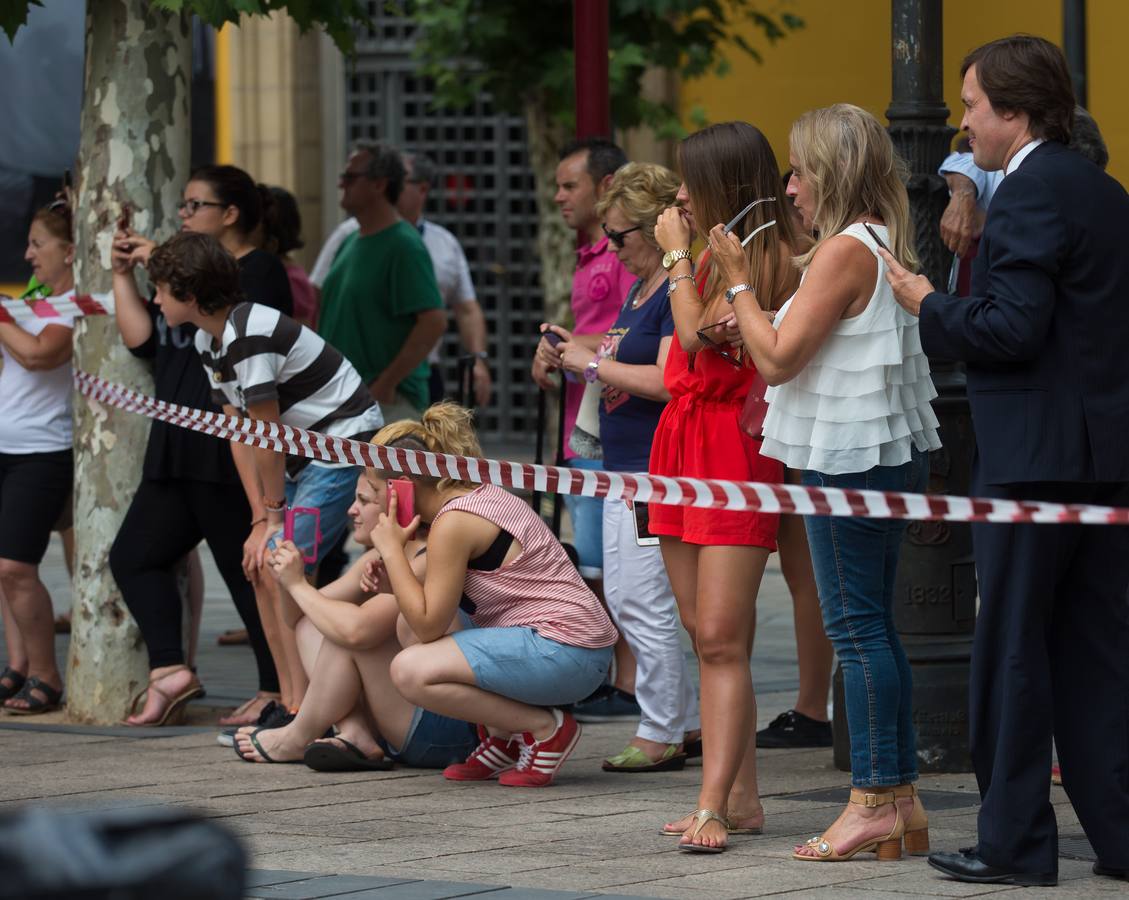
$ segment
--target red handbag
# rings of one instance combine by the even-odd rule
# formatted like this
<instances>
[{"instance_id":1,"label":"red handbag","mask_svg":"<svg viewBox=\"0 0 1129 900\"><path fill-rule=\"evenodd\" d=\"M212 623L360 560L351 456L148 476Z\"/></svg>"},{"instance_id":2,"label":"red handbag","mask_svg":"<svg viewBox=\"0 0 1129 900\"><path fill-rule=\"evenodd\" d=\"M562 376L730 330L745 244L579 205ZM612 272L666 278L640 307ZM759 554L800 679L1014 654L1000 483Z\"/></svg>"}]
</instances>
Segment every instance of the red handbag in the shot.
<instances>
[{"instance_id":1,"label":"red handbag","mask_svg":"<svg viewBox=\"0 0 1129 900\"><path fill-rule=\"evenodd\" d=\"M765 398L768 385L759 372L755 372L751 382L748 394L739 418L739 424L742 430L755 440L763 440L763 425L769 405Z\"/></svg>"}]
</instances>

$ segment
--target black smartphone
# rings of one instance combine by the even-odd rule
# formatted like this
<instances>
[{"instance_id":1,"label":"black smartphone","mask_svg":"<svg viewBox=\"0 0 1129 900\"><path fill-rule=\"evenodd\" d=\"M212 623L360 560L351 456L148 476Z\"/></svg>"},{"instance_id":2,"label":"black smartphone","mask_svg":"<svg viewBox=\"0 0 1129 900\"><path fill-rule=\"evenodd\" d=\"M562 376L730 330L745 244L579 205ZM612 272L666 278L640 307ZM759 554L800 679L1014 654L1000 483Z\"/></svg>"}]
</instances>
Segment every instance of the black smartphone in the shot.
<instances>
[{"instance_id":1,"label":"black smartphone","mask_svg":"<svg viewBox=\"0 0 1129 900\"><path fill-rule=\"evenodd\" d=\"M565 339L557 333L550 330L540 333L539 337L542 337L554 348L561 343Z\"/></svg>"},{"instance_id":2,"label":"black smartphone","mask_svg":"<svg viewBox=\"0 0 1129 900\"><path fill-rule=\"evenodd\" d=\"M892 255L892 252L882 239L869 223L863 222L864 226L870 235L875 241L879 247Z\"/></svg>"}]
</instances>

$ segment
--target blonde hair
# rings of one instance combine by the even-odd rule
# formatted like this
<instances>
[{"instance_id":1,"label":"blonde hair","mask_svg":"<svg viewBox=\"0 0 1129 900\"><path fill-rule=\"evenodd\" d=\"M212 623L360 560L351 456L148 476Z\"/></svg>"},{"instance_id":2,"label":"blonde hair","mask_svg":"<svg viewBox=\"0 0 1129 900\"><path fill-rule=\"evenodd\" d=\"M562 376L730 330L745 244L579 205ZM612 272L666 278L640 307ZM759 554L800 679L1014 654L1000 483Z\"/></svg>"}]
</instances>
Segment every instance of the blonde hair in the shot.
<instances>
[{"instance_id":1,"label":"blonde hair","mask_svg":"<svg viewBox=\"0 0 1129 900\"><path fill-rule=\"evenodd\" d=\"M796 257L797 266L807 267L823 241L836 235L861 216L881 217L890 236L886 242L895 258L907 269L917 271L918 261L914 247L913 230L905 181L907 174L906 166L895 150L889 134L873 115L857 106L842 103L804 113L793 125L790 134L790 147L803 179L810 185L815 206L811 221L821 237L809 251Z\"/></svg>"},{"instance_id":2,"label":"blonde hair","mask_svg":"<svg viewBox=\"0 0 1129 900\"><path fill-rule=\"evenodd\" d=\"M775 198L774 202L762 203L752 209L733 230L738 237L746 237L759 226L775 218L776 225L763 230L752 239L745 249L758 302L767 310L786 278L792 275L784 259L798 250L800 243L784 191L775 155L763 133L749 123L737 121L712 125L689 136L678 147L679 166L692 204L695 223L704 239L714 225L726 223L753 200ZM719 265L711 267L701 296L708 304L726 288Z\"/></svg>"},{"instance_id":3,"label":"blonde hair","mask_svg":"<svg viewBox=\"0 0 1129 900\"><path fill-rule=\"evenodd\" d=\"M433 405L423 412L421 421L401 420L384 426L371 440L372 444L430 451L434 453L473 457L482 457L482 450L473 426L472 411L450 401L444 401ZM444 477L440 479L437 486L440 491L455 487L476 487L476 483ZM390 474L371 469L365 469L368 478L385 478Z\"/></svg>"},{"instance_id":4,"label":"blonde hair","mask_svg":"<svg viewBox=\"0 0 1129 900\"><path fill-rule=\"evenodd\" d=\"M674 204L681 181L674 172L661 165L639 162L626 163L617 170L609 186L596 206L596 212L602 219L613 206L617 206L628 220L639 227L643 236L654 249L660 249L654 235L655 225L661 212Z\"/></svg>"}]
</instances>

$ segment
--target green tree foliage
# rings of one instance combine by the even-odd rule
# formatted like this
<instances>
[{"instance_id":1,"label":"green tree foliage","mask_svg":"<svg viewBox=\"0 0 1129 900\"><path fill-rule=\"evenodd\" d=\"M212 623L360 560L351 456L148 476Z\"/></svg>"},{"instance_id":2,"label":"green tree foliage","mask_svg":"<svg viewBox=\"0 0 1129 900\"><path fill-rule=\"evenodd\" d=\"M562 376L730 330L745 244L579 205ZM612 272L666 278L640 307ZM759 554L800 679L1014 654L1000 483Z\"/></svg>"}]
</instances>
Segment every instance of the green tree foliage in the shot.
<instances>
[{"instance_id":1,"label":"green tree foliage","mask_svg":"<svg viewBox=\"0 0 1129 900\"><path fill-rule=\"evenodd\" d=\"M229 22L237 24L241 16L267 15L282 10L293 19L303 33L313 27L323 27L339 48L348 54L353 49L356 29L371 24L363 0L150 0L151 6L174 13L188 12L197 16L203 21L217 27ZM0 27L12 41L20 27L26 23L28 11L31 6L42 6L41 0L0 0Z\"/></svg>"},{"instance_id":2,"label":"green tree foliage","mask_svg":"<svg viewBox=\"0 0 1129 900\"><path fill-rule=\"evenodd\" d=\"M572 131L575 110L572 0L399 0L396 7L418 23L416 53L425 74L435 82L437 104L457 108L469 104L479 92L488 91L500 107L516 114L532 103L542 106L563 130ZM641 87L644 74L650 68L669 70L685 81L711 73L724 76L730 66L728 55L733 49L761 62L760 52L741 33L749 22L772 44L804 25L803 20L787 10L788 0L774 4L782 10L768 13L749 0L610 0L609 75L612 115L617 127L650 126L659 138L685 135L675 108L646 98Z\"/></svg>"}]
</instances>

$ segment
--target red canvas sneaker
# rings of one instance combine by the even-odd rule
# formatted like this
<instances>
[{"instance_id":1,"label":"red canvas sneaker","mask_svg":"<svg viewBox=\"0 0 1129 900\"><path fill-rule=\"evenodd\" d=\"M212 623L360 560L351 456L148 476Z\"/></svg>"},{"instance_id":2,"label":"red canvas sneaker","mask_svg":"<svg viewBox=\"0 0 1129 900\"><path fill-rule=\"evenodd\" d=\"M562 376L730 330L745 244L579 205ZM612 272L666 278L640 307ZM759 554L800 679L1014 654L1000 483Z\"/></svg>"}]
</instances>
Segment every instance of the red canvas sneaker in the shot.
<instances>
[{"instance_id":1,"label":"red canvas sneaker","mask_svg":"<svg viewBox=\"0 0 1129 900\"><path fill-rule=\"evenodd\" d=\"M508 741L489 735L484 726L478 724L477 729L481 741L465 762L452 764L445 769L443 774L448 780L465 781L475 781L488 780L514 767L518 763L521 747L520 741L512 739Z\"/></svg>"},{"instance_id":2,"label":"red canvas sneaker","mask_svg":"<svg viewBox=\"0 0 1129 900\"><path fill-rule=\"evenodd\" d=\"M528 787L543 787L551 784L556 773L575 747L580 737L581 729L572 714L558 709L551 709L557 723L557 728L551 736L541 741L535 741L530 733L523 733L520 758L516 766L499 777L499 784L507 786Z\"/></svg>"}]
</instances>

